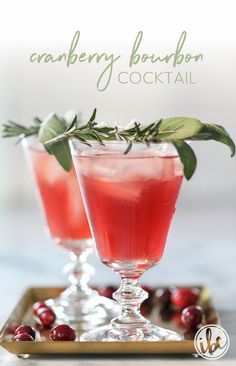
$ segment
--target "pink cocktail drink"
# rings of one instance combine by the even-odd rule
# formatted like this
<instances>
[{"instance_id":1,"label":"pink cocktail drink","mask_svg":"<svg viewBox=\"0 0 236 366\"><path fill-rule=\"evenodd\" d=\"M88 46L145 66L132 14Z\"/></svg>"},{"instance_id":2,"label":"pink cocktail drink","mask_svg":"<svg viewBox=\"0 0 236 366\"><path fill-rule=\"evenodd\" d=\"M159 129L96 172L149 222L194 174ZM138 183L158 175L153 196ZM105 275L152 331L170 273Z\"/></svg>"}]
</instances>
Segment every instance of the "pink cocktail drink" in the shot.
<instances>
[{"instance_id":1,"label":"pink cocktail drink","mask_svg":"<svg viewBox=\"0 0 236 366\"><path fill-rule=\"evenodd\" d=\"M80 183L88 217L99 256L102 262L121 275L121 287L112 295L122 306L120 315L112 320L110 324L82 334L80 340L85 341L136 341L179 340L180 336L175 332L161 328L151 323L140 314L140 305L149 295L139 287L139 278L146 270L160 261L163 253L168 232L183 178L183 169L182 164L175 148L169 144L158 144L148 147L142 143L134 143L131 151L125 155L124 151L127 146L124 142L106 142L105 147L96 142L91 143L91 147L83 146L74 140L71 144L75 166Z\"/></svg>"},{"instance_id":2,"label":"pink cocktail drink","mask_svg":"<svg viewBox=\"0 0 236 366\"><path fill-rule=\"evenodd\" d=\"M48 154L44 151L34 148L29 150L35 177L48 226L52 237L61 242L69 240L78 240L91 238L91 235L84 207L81 195L74 168L68 173L60 166L53 156Z\"/></svg>"},{"instance_id":3,"label":"pink cocktail drink","mask_svg":"<svg viewBox=\"0 0 236 366\"><path fill-rule=\"evenodd\" d=\"M135 152L125 155L120 152L89 156L76 156L75 161L78 166L78 170L90 221L99 255L103 262L109 265L112 261L135 261L147 267L159 261L163 252L172 217L175 210L175 205L183 178L182 165L178 156L162 156L151 149L140 155Z\"/></svg>"},{"instance_id":4,"label":"pink cocktail drink","mask_svg":"<svg viewBox=\"0 0 236 366\"><path fill-rule=\"evenodd\" d=\"M112 317L118 312L113 305L114 301L102 297L95 291L90 288L87 283L94 268L87 263L87 258L93 249L93 243L89 226L80 190L74 167L68 172L61 167L53 155L48 154L42 145L35 139L29 138L23 140L23 145L33 173L39 195L39 201L42 207L49 232L54 241L68 250L71 261L65 268L71 285L56 298L49 300L49 305L53 307L58 321L69 322L75 324L79 323L87 329L95 324L99 324Z\"/></svg>"}]
</instances>

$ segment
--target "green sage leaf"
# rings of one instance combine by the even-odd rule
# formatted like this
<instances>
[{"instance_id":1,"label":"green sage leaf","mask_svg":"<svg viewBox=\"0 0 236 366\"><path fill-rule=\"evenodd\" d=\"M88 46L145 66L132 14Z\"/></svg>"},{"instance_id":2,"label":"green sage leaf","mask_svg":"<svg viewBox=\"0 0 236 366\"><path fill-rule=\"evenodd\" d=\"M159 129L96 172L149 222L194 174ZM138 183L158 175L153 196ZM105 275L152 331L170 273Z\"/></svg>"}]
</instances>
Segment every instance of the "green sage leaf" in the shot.
<instances>
[{"instance_id":1,"label":"green sage leaf","mask_svg":"<svg viewBox=\"0 0 236 366\"><path fill-rule=\"evenodd\" d=\"M179 140L175 140L177 141L172 141L172 142L176 149L179 155L180 159L183 164L184 168L184 174L187 180L190 180L196 170L197 162L196 156L192 148L185 141Z\"/></svg>"},{"instance_id":2,"label":"green sage leaf","mask_svg":"<svg viewBox=\"0 0 236 366\"><path fill-rule=\"evenodd\" d=\"M223 126L221 126L214 124L204 124L203 127L202 132L204 133L208 133L210 136L206 139L209 140L214 140L218 142L222 143L228 146L230 146L229 147L231 151L231 157L235 155L235 150L236 150L234 141L232 139L229 135L228 133Z\"/></svg>"},{"instance_id":3,"label":"green sage leaf","mask_svg":"<svg viewBox=\"0 0 236 366\"><path fill-rule=\"evenodd\" d=\"M70 171L72 164L72 159L68 139L62 139L52 144L46 144L46 142L53 139L58 136L62 135L66 130L67 126L64 120L58 118L56 114L51 114L41 123L38 135L39 141L43 143L45 147L46 151L54 155L59 163L66 171Z\"/></svg>"},{"instance_id":4,"label":"green sage leaf","mask_svg":"<svg viewBox=\"0 0 236 366\"><path fill-rule=\"evenodd\" d=\"M165 119L158 123L157 128L157 134L159 139L162 140L182 140L187 139L195 135L200 132L203 126L203 124L198 120L193 118L185 117L173 117L175 118L171 118Z\"/></svg>"}]
</instances>

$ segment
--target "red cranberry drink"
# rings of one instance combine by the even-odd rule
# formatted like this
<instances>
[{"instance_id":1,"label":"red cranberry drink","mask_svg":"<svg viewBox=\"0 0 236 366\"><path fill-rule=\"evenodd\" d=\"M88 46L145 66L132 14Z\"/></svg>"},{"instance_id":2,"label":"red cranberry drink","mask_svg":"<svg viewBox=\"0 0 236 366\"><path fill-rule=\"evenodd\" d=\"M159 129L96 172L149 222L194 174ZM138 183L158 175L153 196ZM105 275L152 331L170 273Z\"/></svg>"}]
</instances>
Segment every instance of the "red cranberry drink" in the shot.
<instances>
[{"instance_id":1,"label":"red cranberry drink","mask_svg":"<svg viewBox=\"0 0 236 366\"><path fill-rule=\"evenodd\" d=\"M83 145L74 139L71 145L76 171L79 179L88 217L95 241L98 253L102 262L121 275L122 280L120 288L112 295L122 306L121 314L112 320L110 324L81 334L80 341L136 341L177 340L182 339L177 333L155 326L142 316L139 311L141 303L148 297L147 293L139 287L138 281L140 276L149 268L155 265L161 259L183 177L183 168L176 150L170 144L154 144L148 148L145 143L134 143L128 154L123 154L128 144L123 142L106 142L105 146L101 146L98 142L90 142L91 147Z\"/></svg>"},{"instance_id":2,"label":"red cranberry drink","mask_svg":"<svg viewBox=\"0 0 236 366\"><path fill-rule=\"evenodd\" d=\"M91 237L90 231L83 203L79 187L74 168L68 173L60 166L53 156L48 154L42 150L31 148L30 151L35 176L49 229L52 237L61 240L59 241L81 239L86 239Z\"/></svg>"},{"instance_id":3,"label":"red cranberry drink","mask_svg":"<svg viewBox=\"0 0 236 366\"><path fill-rule=\"evenodd\" d=\"M183 177L182 165L178 156L172 153L164 154L154 148L146 148L142 151L132 151L125 155L120 149L106 152L105 146L100 154L87 150L87 154L74 156L74 160L78 170L79 178L84 195L85 201L99 256L105 264L115 267L114 262L137 262L144 270L160 260L164 249L167 236Z\"/></svg>"},{"instance_id":4,"label":"red cranberry drink","mask_svg":"<svg viewBox=\"0 0 236 366\"><path fill-rule=\"evenodd\" d=\"M33 172L41 204L50 234L54 241L67 249L71 261L65 268L70 284L71 285L56 298L46 301L45 306L37 311L37 316L44 325L48 325L54 322L56 316L57 321L78 324L84 324L86 330L88 326L99 324L112 317L117 313L117 306L112 300L101 297L97 292L92 290L87 284L93 269L87 262L87 258L93 249L93 243L89 226L81 195L79 186L74 167L68 172L63 169L54 156L46 152L42 144L40 144L36 138L23 139L23 145L28 159Z\"/></svg>"}]
</instances>

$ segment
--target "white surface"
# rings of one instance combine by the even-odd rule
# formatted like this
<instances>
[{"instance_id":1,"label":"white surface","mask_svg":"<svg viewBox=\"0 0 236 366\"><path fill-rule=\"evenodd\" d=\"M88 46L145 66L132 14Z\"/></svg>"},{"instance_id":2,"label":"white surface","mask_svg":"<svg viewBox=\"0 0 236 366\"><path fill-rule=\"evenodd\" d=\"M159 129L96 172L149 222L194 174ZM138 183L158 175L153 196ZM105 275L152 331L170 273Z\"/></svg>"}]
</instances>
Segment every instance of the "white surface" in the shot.
<instances>
[{"instance_id":1,"label":"white surface","mask_svg":"<svg viewBox=\"0 0 236 366\"><path fill-rule=\"evenodd\" d=\"M73 357L75 358L63 358L63 357L56 359L40 359L35 358L27 360L17 359L14 355L5 354L0 351L0 358L1 366L39 366L43 365L52 366L64 366L65 364L69 366L120 366L125 364L127 366L143 366L143 364L150 366L155 366L160 362L166 366L181 366L185 362L189 366L196 365L212 366L212 361L201 360L199 359L197 360L189 358L185 358L185 361L181 356L174 360L167 357L159 359L158 358L152 359L148 357L137 357L132 359L122 358L115 359L110 357L108 358L93 359L89 358L84 359ZM214 366L226 366L235 365L235 360L219 360L214 362Z\"/></svg>"}]
</instances>

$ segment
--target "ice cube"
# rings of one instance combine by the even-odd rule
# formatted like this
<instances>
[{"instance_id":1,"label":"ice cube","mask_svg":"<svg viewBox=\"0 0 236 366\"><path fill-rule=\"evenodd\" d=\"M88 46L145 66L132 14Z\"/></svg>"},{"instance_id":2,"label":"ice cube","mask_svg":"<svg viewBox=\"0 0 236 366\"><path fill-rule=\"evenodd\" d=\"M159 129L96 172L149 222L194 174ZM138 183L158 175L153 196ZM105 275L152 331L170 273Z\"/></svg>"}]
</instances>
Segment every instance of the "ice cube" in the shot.
<instances>
[{"instance_id":1,"label":"ice cube","mask_svg":"<svg viewBox=\"0 0 236 366\"><path fill-rule=\"evenodd\" d=\"M124 201L134 202L138 201L141 196L144 189L142 182L118 182L120 183L107 182L103 181L105 182L99 183L99 189L101 189L103 194L109 199L126 200Z\"/></svg>"}]
</instances>

